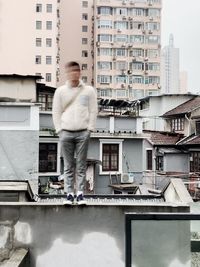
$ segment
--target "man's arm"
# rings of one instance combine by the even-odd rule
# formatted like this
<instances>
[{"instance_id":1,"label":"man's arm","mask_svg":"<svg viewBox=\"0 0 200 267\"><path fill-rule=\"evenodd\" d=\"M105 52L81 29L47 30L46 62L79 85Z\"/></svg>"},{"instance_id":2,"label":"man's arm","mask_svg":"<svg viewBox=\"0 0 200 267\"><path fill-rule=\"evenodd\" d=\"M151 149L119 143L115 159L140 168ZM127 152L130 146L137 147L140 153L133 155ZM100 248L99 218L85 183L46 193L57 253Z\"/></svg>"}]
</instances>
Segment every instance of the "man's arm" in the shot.
<instances>
[{"instance_id":1,"label":"man's arm","mask_svg":"<svg viewBox=\"0 0 200 267\"><path fill-rule=\"evenodd\" d=\"M55 92L53 99L53 106L52 111L53 121L56 131L56 133L59 133L61 130L61 123L62 107L62 103L61 103L59 90L57 89Z\"/></svg>"},{"instance_id":2,"label":"man's arm","mask_svg":"<svg viewBox=\"0 0 200 267\"><path fill-rule=\"evenodd\" d=\"M97 102L97 98L96 89L92 88L89 101L89 119L88 130L90 131L94 131L96 126L96 121L98 109Z\"/></svg>"}]
</instances>

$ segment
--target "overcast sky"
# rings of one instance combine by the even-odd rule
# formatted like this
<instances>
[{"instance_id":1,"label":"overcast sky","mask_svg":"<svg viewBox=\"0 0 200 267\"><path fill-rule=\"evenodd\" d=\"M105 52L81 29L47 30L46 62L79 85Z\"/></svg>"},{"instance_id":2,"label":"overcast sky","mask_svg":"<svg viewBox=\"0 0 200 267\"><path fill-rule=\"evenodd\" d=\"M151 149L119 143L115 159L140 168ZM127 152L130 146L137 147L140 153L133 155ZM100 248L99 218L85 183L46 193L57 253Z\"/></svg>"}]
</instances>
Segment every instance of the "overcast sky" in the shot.
<instances>
[{"instance_id":1,"label":"overcast sky","mask_svg":"<svg viewBox=\"0 0 200 267\"><path fill-rule=\"evenodd\" d=\"M200 0L163 0L162 23L162 44L163 46L168 44L169 34L173 33L174 37L175 47L180 48L180 70L186 70L188 73L189 91L194 92L200 91L200 83L198 79L200 76L200 40Z\"/></svg>"}]
</instances>

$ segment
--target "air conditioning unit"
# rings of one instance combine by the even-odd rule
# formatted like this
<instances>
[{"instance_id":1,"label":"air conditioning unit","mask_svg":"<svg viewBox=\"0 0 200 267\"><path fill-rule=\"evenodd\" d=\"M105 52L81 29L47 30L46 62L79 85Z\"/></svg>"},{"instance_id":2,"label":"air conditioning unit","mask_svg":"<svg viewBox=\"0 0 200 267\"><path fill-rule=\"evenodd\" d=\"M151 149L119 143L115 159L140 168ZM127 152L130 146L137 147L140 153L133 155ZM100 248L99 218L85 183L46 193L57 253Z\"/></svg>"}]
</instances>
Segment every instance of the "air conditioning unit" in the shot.
<instances>
[{"instance_id":1,"label":"air conditioning unit","mask_svg":"<svg viewBox=\"0 0 200 267\"><path fill-rule=\"evenodd\" d=\"M135 2L132 0L130 2L131 5L135 5Z\"/></svg>"},{"instance_id":2,"label":"air conditioning unit","mask_svg":"<svg viewBox=\"0 0 200 267\"><path fill-rule=\"evenodd\" d=\"M123 16L122 19L125 20L126 20L126 16Z\"/></svg>"},{"instance_id":3,"label":"air conditioning unit","mask_svg":"<svg viewBox=\"0 0 200 267\"><path fill-rule=\"evenodd\" d=\"M144 71L144 74L147 75L148 75L148 71Z\"/></svg>"},{"instance_id":4,"label":"air conditioning unit","mask_svg":"<svg viewBox=\"0 0 200 267\"><path fill-rule=\"evenodd\" d=\"M128 85L128 89L132 89L133 87L130 85Z\"/></svg>"},{"instance_id":5,"label":"air conditioning unit","mask_svg":"<svg viewBox=\"0 0 200 267\"><path fill-rule=\"evenodd\" d=\"M100 19L100 15L98 15L97 14L96 19Z\"/></svg>"},{"instance_id":6,"label":"air conditioning unit","mask_svg":"<svg viewBox=\"0 0 200 267\"><path fill-rule=\"evenodd\" d=\"M100 46L100 42L96 42L96 46L99 47Z\"/></svg>"},{"instance_id":7,"label":"air conditioning unit","mask_svg":"<svg viewBox=\"0 0 200 267\"><path fill-rule=\"evenodd\" d=\"M152 21L155 19L152 17L149 18L151 22Z\"/></svg>"},{"instance_id":8,"label":"air conditioning unit","mask_svg":"<svg viewBox=\"0 0 200 267\"><path fill-rule=\"evenodd\" d=\"M112 43L111 41L111 45L114 45L113 41Z\"/></svg>"},{"instance_id":9,"label":"air conditioning unit","mask_svg":"<svg viewBox=\"0 0 200 267\"><path fill-rule=\"evenodd\" d=\"M144 34L146 34L146 31L144 30L141 32Z\"/></svg>"},{"instance_id":10,"label":"air conditioning unit","mask_svg":"<svg viewBox=\"0 0 200 267\"><path fill-rule=\"evenodd\" d=\"M126 5L126 1L124 0L122 2L123 5Z\"/></svg>"},{"instance_id":11,"label":"air conditioning unit","mask_svg":"<svg viewBox=\"0 0 200 267\"><path fill-rule=\"evenodd\" d=\"M153 34L153 31L151 30L149 30L149 34Z\"/></svg>"},{"instance_id":12,"label":"air conditioning unit","mask_svg":"<svg viewBox=\"0 0 200 267\"><path fill-rule=\"evenodd\" d=\"M124 89L125 88L125 84L121 84L121 88Z\"/></svg>"},{"instance_id":13,"label":"air conditioning unit","mask_svg":"<svg viewBox=\"0 0 200 267\"><path fill-rule=\"evenodd\" d=\"M132 59L132 61L136 62L134 61L136 61L136 57L134 56Z\"/></svg>"},{"instance_id":14,"label":"air conditioning unit","mask_svg":"<svg viewBox=\"0 0 200 267\"><path fill-rule=\"evenodd\" d=\"M126 44L125 43L120 46L122 47L126 47Z\"/></svg>"},{"instance_id":15,"label":"air conditioning unit","mask_svg":"<svg viewBox=\"0 0 200 267\"><path fill-rule=\"evenodd\" d=\"M113 58L114 61L117 59L115 55Z\"/></svg>"},{"instance_id":16,"label":"air conditioning unit","mask_svg":"<svg viewBox=\"0 0 200 267\"><path fill-rule=\"evenodd\" d=\"M132 21L134 19L131 17L129 17L129 20Z\"/></svg>"},{"instance_id":17,"label":"air conditioning unit","mask_svg":"<svg viewBox=\"0 0 200 267\"><path fill-rule=\"evenodd\" d=\"M119 33L123 32L119 29L116 31Z\"/></svg>"},{"instance_id":18,"label":"air conditioning unit","mask_svg":"<svg viewBox=\"0 0 200 267\"><path fill-rule=\"evenodd\" d=\"M146 57L145 56L144 61L148 61L148 57Z\"/></svg>"},{"instance_id":19,"label":"air conditioning unit","mask_svg":"<svg viewBox=\"0 0 200 267\"><path fill-rule=\"evenodd\" d=\"M133 173L122 173L121 178L121 183L133 183L134 181L134 177Z\"/></svg>"},{"instance_id":20,"label":"air conditioning unit","mask_svg":"<svg viewBox=\"0 0 200 267\"><path fill-rule=\"evenodd\" d=\"M129 49L130 48L133 47L133 44L129 43L131 44L128 44Z\"/></svg>"}]
</instances>

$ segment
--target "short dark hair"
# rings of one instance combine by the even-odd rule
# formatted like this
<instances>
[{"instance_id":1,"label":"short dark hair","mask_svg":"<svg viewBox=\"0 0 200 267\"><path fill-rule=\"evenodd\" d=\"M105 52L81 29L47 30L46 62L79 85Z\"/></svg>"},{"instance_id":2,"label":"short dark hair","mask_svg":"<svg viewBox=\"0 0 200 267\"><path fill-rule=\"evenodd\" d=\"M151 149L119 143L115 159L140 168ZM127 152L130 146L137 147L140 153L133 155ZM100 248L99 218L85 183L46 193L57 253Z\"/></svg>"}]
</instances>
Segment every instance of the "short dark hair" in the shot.
<instances>
[{"instance_id":1,"label":"short dark hair","mask_svg":"<svg viewBox=\"0 0 200 267\"><path fill-rule=\"evenodd\" d=\"M71 61L65 64L65 68L77 67L80 71L80 64L79 63L74 61Z\"/></svg>"}]
</instances>

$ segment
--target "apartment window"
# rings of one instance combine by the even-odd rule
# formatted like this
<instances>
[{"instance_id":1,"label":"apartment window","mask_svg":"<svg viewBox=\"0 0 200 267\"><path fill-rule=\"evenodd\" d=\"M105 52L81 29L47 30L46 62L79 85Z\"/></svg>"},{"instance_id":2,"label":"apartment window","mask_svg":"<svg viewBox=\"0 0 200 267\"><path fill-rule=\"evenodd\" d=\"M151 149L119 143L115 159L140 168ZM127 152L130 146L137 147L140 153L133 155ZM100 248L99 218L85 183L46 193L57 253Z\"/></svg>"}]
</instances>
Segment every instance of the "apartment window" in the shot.
<instances>
[{"instance_id":1,"label":"apartment window","mask_svg":"<svg viewBox=\"0 0 200 267\"><path fill-rule=\"evenodd\" d=\"M112 49L108 48L98 48L98 56L103 56L101 55L107 56L111 56L112 54Z\"/></svg>"},{"instance_id":2,"label":"apartment window","mask_svg":"<svg viewBox=\"0 0 200 267\"><path fill-rule=\"evenodd\" d=\"M98 14L103 15L112 15L112 8L110 7L98 7Z\"/></svg>"},{"instance_id":3,"label":"apartment window","mask_svg":"<svg viewBox=\"0 0 200 267\"><path fill-rule=\"evenodd\" d=\"M84 50L83 52L82 50L82 57L88 57L88 51Z\"/></svg>"},{"instance_id":4,"label":"apartment window","mask_svg":"<svg viewBox=\"0 0 200 267\"><path fill-rule=\"evenodd\" d=\"M146 77L145 80L145 84L154 84L152 85L156 84L159 84L160 82L160 77L156 76L148 76L150 77Z\"/></svg>"},{"instance_id":5,"label":"apartment window","mask_svg":"<svg viewBox=\"0 0 200 267\"><path fill-rule=\"evenodd\" d=\"M130 38L130 42L133 43L137 43L141 44L144 43L144 36L140 35L131 35Z\"/></svg>"},{"instance_id":6,"label":"apartment window","mask_svg":"<svg viewBox=\"0 0 200 267\"><path fill-rule=\"evenodd\" d=\"M144 28L144 23L142 22L132 22L130 25L130 29L132 29L143 30Z\"/></svg>"},{"instance_id":7,"label":"apartment window","mask_svg":"<svg viewBox=\"0 0 200 267\"><path fill-rule=\"evenodd\" d=\"M124 21L116 21L114 24L114 28L116 29L125 30L123 29L128 29L128 22Z\"/></svg>"},{"instance_id":8,"label":"apartment window","mask_svg":"<svg viewBox=\"0 0 200 267\"><path fill-rule=\"evenodd\" d=\"M42 21L36 21L36 29L38 30L42 29Z\"/></svg>"},{"instance_id":9,"label":"apartment window","mask_svg":"<svg viewBox=\"0 0 200 267\"><path fill-rule=\"evenodd\" d=\"M38 54L35 58L35 63L37 64L41 64L41 56L39 55Z\"/></svg>"},{"instance_id":10,"label":"apartment window","mask_svg":"<svg viewBox=\"0 0 200 267\"><path fill-rule=\"evenodd\" d=\"M98 75L97 78L98 83L105 84L110 84L112 81L112 76L106 75Z\"/></svg>"},{"instance_id":11,"label":"apartment window","mask_svg":"<svg viewBox=\"0 0 200 267\"><path fill-rule=\"evenodd\" d=\"M98 97L112 97L112 90L108 88L109 89L99 89L98 92Z\"/></svg>"},{"instance_id":12,"label":"apartment window","mask_svg":"<svg viewBox=\"0 0 200 267\"><path fill-rule=\"evenodd\" d=\"M42 4L36 4L36 12L38 13L42 12Z\"/></svg>"},{"instance_id":13,"label":"apartment window","mask_svg":"<svg viewBox=\"0 0 200 267\"><path fill-rule=\"evenodd\" d=\"M98 65L98 69L103 70L111 70L112 68L112 63L107 61L99 61L97 65Z\"/></svg>"},{"instance_id":14,"label":"apartment window","mask_svg":"<svg viewBox=\"0 0 200 267\"><path fill-rule=\"evenodd\" d=\"M144 84L144 77L142 76L133 75L135 76L130 76L129 82L131 83L129 84Z\"/></svg>"},{"instance_id":15,"label":"apartment window","mask_svg":"<svg viewBox=\"0 0 200 267\"><path fill-rule=\"evenodd\" d=\"M149 30L156 31L160 30L160 24L155 22L150 22L146 24L146 29Z\"/></svg>"},{"instance_id":16,"label":"apartment window","mask_svg":"<svg viewBox=\"0 0 200 267\"><path fill-rule=\"evenodd\" d=\"M42 39L40 38L36 38L36 45L37 47L41 47L42 45Z\"/></svg>"},{"instance_id":17,"label":"apartment window","mask_svg":"<svg viewBox=\"0 0 200 267\"><path fill-rule=\"evenodd\" d=\"M131 63L130 66L132 70L135 70L140 71L144 70L144 63L138 62L133 62L135 63Z\"/></svg>"},{"instance_id":18,"label":"apartment window","mask_svg":"<svg viewBox=\"0 0 200 267\"><path fill-rule=\"evenodd\" d=\"M82 38L82 44L86 44L84 45L88 44L88 39L86 38Z\"/></svg>"},{"instance_id":19,"label":"apartment window","mask_svg":"<svg viewBox=\"0 0 200 267\"><path fill-rule=\"evenodd\" d=\"M152 9L148 9L148 16L153 17L159 17L160 15L160 9L154 9L156 8Z\"/></svg>"},{"instance_id":20,"label":"apartment window","mask_svg":"<svg viewBox=\"0 0 200 267\"><path fill-rule=\"evenodd\" d=\"M146 67L147 67L147 70L154 71L159 71L160 69L160 64L158 63L148 63Z\"/></svg>"},{"instance_id":21,"label":"apartment window","mask_svg":"<svg viewBox=\"0 0 200 267\"><path fill-rule=\"evenodd\" d=\"M127 68L127 62L125 61L117 61L116 64L116 70L126 70Z\"/></svg>"},{"instance_id":22,"label":"apartment window","mask_svg":"<svg viewBox=\"0 0 200 267\"><path fill-rule=\"evenodd\" d=\"M145 14L145 10L140 8L137 8L133 9L133 13L132 11L133 15L134 16L144 16Z\"/></svg>"},{"instance_id":23,"label":"apartment window","mask_svg":"<svg viewBox=\"0 0 200 267\"><path fill-rule=\"evenodd\" d=\"M98 28L104 28L107 29L105 28L110 29L113 27L113 24L111 20L99 20L98 23Z\"/></svg>"},{"instance_id":24,"label":"apartment window","mask_svg":"<svg viewBox=\"0 0 200 267\"><path fill-rule=\"evenodd\" d=\"M52 13L52 4L48 4L47 3L46 8L47 13Z\"/></svg>"},{"instance_id":25,"label":"apartment window","mask_svg":"<svg viewBox=\"0 0 200 267\"><path fill-rule=\"evenodd\" d=\"M122 35L115 35L115 42L121 42L125 43L128 42L128 35L124 35L120 34Z\"/></svg>"},{"instance_id":26,"label":"apartment window","mask_svg":"<svg viewBox=\"0 0 200 267\"><path fill-rule=\"evenodd\" d=\"M84 13L82 15L82 20L88 20L88 14Z\"/></svg>"},{"instance_id":27,"label":"apartment window","mask_svg":"<svg viewBox=\"0 0 200 267\"><path fill-rule=\"evenodd\" d=\"M152 150L147 150L146 153L146 162L147 170L152 170L153 168L153 159Z\"/></svg>"},{"instance_id":28,"label":"apartment window","mask_svg":"<svg viewBox=\"0 0 200 267\"><path fill-rule=\"evenodd\" d=\"M117 75L119 76L115 76L115 82L118 83L122 83L120 84L127 83L128 79L128 77L124 75Z\"/></svg>"},{"instance_id":29,"label":"apartment window","mask_svg":"<svg viewBox=\"0 0 200 267\"><path fill-rule=\"evenodd\" d=\"M45 111L51 111L52 109L53 98L53 94L47 93L39 93L38 98L38 103L42 104L40 108L40 110Z\"/></svg>"},{"instance_id":30,"label":"apartment window","mask_svg":"<svg viewBox=\"0 0 200 267\"><path fill-rule=\"evenodd\" d=\"M46 63L47 65L51 65L52 63L52 57L50 56L46 56Z\"/></svg>"},{"instance_id":31,"label":"apartment window","mask_svg":"<svg viewBox=\"0 0 200 267\"><path fill-rule=\"evenodd\" d=\"M126 15L124 16L128 15L128 9L126 8L116 8L116 15Z\"/></svg>"},{"instance_id":32,"label":"apartment window","mask_svg":"<svg viewBox=\"0 0 200 267\"><path fill-rule=\"evenodd\" d=\"M116 50L116 56L122 56L122 57L126 56L126 49L125 48L119 49L121 48L117 49Z\"/></svg>"},{"instance_id":33,"label":"apartment window","mask_svg":"<svg viewBox=\"0 0 200 267\"><path fill-rule=\"evenodd\" d=\"M40 143L39 146L39 171L40 173L57 172L57 160L58 148L58 144L56 143Z\"/></svg>"},{"instance_id":34,"label":"apartment window","mask_svg":"<svg viewBox=\"0 0 200 267\"><path fill-rule=\"evenodd\" d=\"M52 80L52 74L50 73L46 73L46 82L51 82Z\"/></svg>"},{"instance_id":35,"label":"apartment window","mask_svg":"<svg viewBox=\"0 0 200 267\"><path fill-rule=\"evenodd\" d=\"M82 70L87 70L88 66L87 64L82 64Z\"/></svg>"},{"instance_id":36,"label":"apartment window","mask_svg":"<svg viewBox=\"0 0 200 267\"><path fill-rule=\"evenodd\" d=\"M48 30L52 30L52 21L47 21L46 24L46 29Z\"/></svg>"},{"instance_id":37,"label":"apartment window","mask_svg":"<svg viewBox=\"0 0 200 267\"><path fill-rule=\"evenodd\" d=\"M156 170L159 171L163 171L164 169L164 163L163 156L157 156L156 159Z\"/></svg>"},{"instance_id":38,"label":"apartment window","mask_svg":"<svg viewBox=\"0 0 200 267\"><path fill-rule=\"evenodd\" d=\"M146 51L146 57L152 58L156 58L159 57L160 54L159 50L155 49L149 49L147 50Z\"/></svg>"},{"instance_id":39,"label":"apartment window","mask_svg":"<svg viewBox=\"0 0 200 267\"><path fill-rule=\"evenodd\" d=\"M184 131L184 125L185 119L183 118L179 118L175 119L172 119L171 122L171 131Z\"/></svg>"},{"instance_id":40,"label":"apartment window","mask_svg":"<svg viewBox=\"0 0 200 267\"><path fill-rule=\"evenodd\" d=\"M119 144L103 144L102 151L103 149L102 158L102 171L119 171Z\"/></svg>"},{"instance_id":41,"label":"apartment window","mask_svg":"<svg viewBox=\"0 0 200 267\"><path fill-rule=\"evenodd\" d=\"M87 8L88 6L88 1L82 1L82 7Z\"/></svg>"},{"instance_id":42,"label":"apartment window","mask_svg":"<svg viewBox=\"0 0 200 267\"><path fill-rule=\"evenodd\" d=\"M108 34L101 34L99 35L98 36L98 41L103 42L112 42L112 35Z\"/></svg>"},{"instance_id":43,"label":"apartment window","mask_svg":"<svg viewBox=\"0 0 200 267\"><path fill-rule=\"evenodd\" d=\"M134 50L130 51L130 56L133 57L144 57L144 50L142 49L132 49Z\"/></svg>"},{"instance_id":44,"label":"apartment window","mask_svg":"<svg viewBox=\"0 0 200 267\"><path fill-rule=\"evenodd\" d=\"M116 97L118 98L122 98L127 97L127 91L123 89L120 89L116 90Z\"/></svg>"},{"instance_id":45,"label":"apartment window","mask_svg":"<svg viewBox=\"0 0 200 267\"><path fill-rule=\"evenodd\" d=\"M86 25L82 26L82 32L88 32L88 26L84 26Z\"/></svg>"},{"instance_id":46,"label":"apartment window","mask_svg":"<svg viewBox=\"0 0 200 267\"><path fill-rule=\"evenodd\" d=\"M149 35L151 36L146 36L146 43L149 44L158 44L160 41L160 37L158 36Z\"/></svg>"},{"instance_id":47,"label":"apartment window","mask_svg":"<svg viewBox=\"0 0 200 267\"><path fill-rule=\"evenodd\" d=\"M200 172L200 152L192 152L190 155L190 160L191 158L190 163L190 172Z\"/></svg>"},{"instance_id":48,"label":"apartment window","mask_svg":"<svg viewBox=\"0 0 200 267\"><path fill-rule=\"evenodd\" d=\"M50 38L46 38L46 47L52 47L52 39Z\"/></svg>"},{"instance_id":49,"label":"apartment window","mask_svg":"<svg viewBox=\"0 0 200 267\"><path fill-rule=\"evenodd\" d=\"M82 76L82 79L84 83L87 83L87 79L88 81L87 76Z\"/></svg>"}]
</instances>

